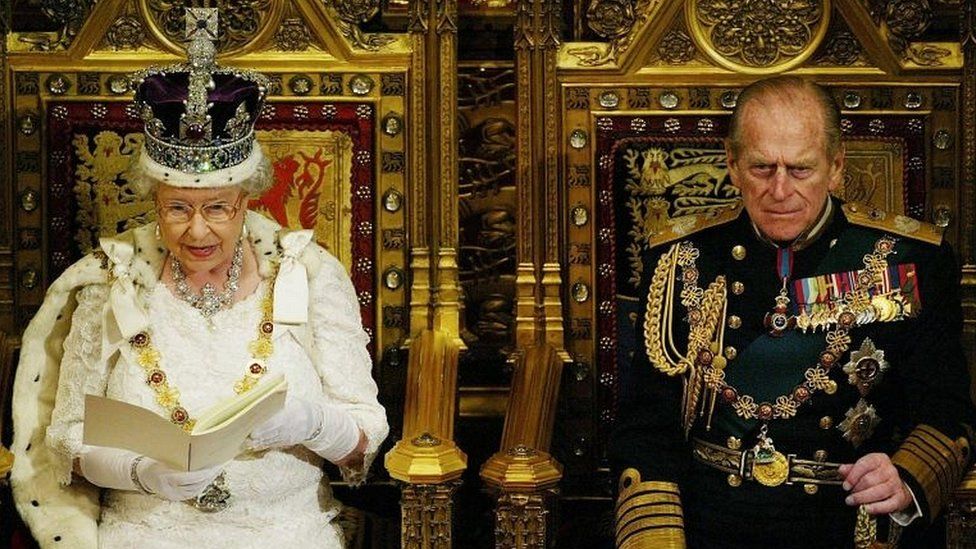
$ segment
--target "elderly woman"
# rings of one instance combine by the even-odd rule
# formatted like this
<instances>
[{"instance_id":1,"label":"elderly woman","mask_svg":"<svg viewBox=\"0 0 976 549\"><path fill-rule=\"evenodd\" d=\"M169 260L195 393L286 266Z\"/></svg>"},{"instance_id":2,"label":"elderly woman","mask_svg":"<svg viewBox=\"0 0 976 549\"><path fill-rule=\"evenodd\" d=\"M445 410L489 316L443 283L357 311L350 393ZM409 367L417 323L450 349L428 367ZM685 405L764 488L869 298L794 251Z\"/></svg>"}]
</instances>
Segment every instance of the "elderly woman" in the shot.
<instances>
[{"instance_id":1,"label":"elderly woman","mask_svg":"<svg viewBox=\"0 0 976 549\"><path fill-rule=\"evenodd\" d=\"M153 197L158 221L102 241L100 249L72 266L52 285L44 304L25 333L15 392L15 466L12 477L18 508L42 547L296 547L342 547L342 534L332 521L339 510L321 470L324 459L337 464L350 481L360 480L387 432L384 410L378 403L355 292L342 264L312 241L310 231L288 232L245 207L271 183L269 166L254 138L253 126L263 103L265 88L261 75L216 66L211 41L197 38L189 47L190 63L141 73L135 99L146 123L146 141L135 172L144 191ZM284 374L289 386L285 408L251 432L247 446L235 460L209 469L181 473L156 460L121 449L85 445L82 440L85 394L104 395L152 410L183 426L209 406L252 388L268 373Z\"/></svg>"}]
</instances>

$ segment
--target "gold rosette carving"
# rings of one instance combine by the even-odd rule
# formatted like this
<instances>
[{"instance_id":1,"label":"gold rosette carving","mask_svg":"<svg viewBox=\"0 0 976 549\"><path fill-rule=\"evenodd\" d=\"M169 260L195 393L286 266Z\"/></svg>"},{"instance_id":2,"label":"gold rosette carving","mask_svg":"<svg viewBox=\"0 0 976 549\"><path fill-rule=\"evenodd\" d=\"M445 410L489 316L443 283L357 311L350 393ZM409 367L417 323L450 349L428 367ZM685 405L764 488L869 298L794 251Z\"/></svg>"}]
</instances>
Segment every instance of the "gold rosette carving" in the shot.
<instances>
[{"instance_id":1,"label":"gold rosette carving","mask_svg":"<svg viewBox=\"0 0 976 549\"><path fill-rule=\"evenodd\" d=\"M818 2L806 0L790 2L770 2L766 0L696 0L687 2L685 15L695 42L714 62L733 71L759 74L780 72L801 64L817 49L827 32L831 7L829 0Z\"/></svg>"}]
</instances>

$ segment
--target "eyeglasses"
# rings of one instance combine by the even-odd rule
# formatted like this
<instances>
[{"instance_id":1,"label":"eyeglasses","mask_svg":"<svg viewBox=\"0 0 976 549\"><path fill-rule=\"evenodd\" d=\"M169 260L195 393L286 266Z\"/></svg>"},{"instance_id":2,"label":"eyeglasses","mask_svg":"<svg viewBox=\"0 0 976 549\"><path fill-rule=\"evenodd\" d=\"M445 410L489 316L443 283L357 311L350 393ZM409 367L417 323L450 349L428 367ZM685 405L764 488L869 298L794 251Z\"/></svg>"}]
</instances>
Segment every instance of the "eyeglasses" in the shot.
<instances>
[{"instance_id":1,"label":"eyeglasses","mask_svg":"<svg viewBox=\"0 0 976 549\"><path fill-rule=\"evenodd\" d=\"M157 205L157 213L160 220L164 222L177 224L190 222L198 210L207 223L223 223L235 218L240 208L245 193L241 193L234 204L223 201L206 203L198 207L194 205L176 201Z\"/></svg>"}]
</instances>

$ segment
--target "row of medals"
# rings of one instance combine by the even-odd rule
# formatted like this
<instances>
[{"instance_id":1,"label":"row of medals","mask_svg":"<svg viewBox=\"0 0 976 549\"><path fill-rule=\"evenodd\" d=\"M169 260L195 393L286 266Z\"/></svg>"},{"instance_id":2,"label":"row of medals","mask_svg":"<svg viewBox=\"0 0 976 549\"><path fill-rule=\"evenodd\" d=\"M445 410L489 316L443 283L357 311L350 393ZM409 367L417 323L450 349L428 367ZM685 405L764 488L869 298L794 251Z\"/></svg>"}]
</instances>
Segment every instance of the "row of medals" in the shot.
<instances>
[{"instance_id":1,"label":"row of medals","mask_svg":"<svg viewBox=\"0 0 976 549\"><path fill-rule=\"evenodd\" d=\"M799 305L800 314L795 317L797 327L805 332L825 329L836 324L839 314L845 311L851 311L856 317L855 325L862 325L874 322L889 322L902 319L912 314L911 307L906 301L900 290L896 289L891 292L870 297L863 291L852 292L846 295L844 299L831 302L804 304Z\"/></svg>"}]
</instances>

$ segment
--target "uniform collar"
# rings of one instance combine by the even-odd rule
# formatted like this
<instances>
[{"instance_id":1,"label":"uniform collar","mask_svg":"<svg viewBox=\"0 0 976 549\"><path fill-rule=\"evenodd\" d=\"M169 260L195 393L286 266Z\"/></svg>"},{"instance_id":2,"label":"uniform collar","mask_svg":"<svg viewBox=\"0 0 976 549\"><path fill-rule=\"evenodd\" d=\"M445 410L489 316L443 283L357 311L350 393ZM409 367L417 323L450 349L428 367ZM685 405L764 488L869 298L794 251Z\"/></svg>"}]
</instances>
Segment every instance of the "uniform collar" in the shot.
<instances>
[{"instance_id":1,"label":"uniform collar","mask_svg":"<svg viewBox=\"0 0 976 549\"><path fill-rule=\"evenodd\" d=\"M792 251L800 251L816 241L826 230L830 225L833 218L835 208L832 199L828 196L824 206L816 220L787 246L785 246L767 237L750 218L750 224L757 238L775 248L787 247Z\"/></svg>"}]
</instances>

